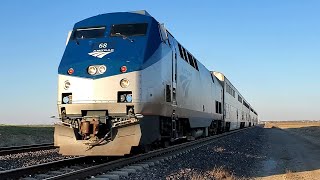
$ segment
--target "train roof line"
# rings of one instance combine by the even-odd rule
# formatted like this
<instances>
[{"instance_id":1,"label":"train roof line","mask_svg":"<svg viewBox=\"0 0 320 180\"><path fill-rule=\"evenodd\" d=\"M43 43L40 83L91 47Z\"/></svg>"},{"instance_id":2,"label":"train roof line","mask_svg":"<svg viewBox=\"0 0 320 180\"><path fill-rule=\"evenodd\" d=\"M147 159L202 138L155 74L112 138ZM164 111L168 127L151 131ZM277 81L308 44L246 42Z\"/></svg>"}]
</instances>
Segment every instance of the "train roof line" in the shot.
<instances>
[{"instance_id":1,"label":"train roof line","mask_svg":"<svg viewBox=\"0 0 320 180\"><path fill-rule=\"evenodd\" d=\"M136 11L132 11L129 13L134 13L143 15L153 17L145 10L138 10Z\"/></svg>"},{"instance_id":2,"label":"train roof line","mask_svg":"<svg viewBox=\"0 0 320 180\"><path fill-rule=\"evenodd\" d=\"M231 86L236 89L238 93L249 106L254 112L256 112L252 107L252 106L244 97L240 92L231 82L223 73L216 71L209 71L222 83L226 82L225 81L226 78L230 83Z\"/></svg>"},{"instance_id":3,"label":"train roof line","mask_svg":"<svg viewBox=\"0 0 320 180\"><path fill-rule=\"evenodd\" d=\"M251 107L250 103L247 102L244 97L240 92L232 83L223 73L216 71L211 71L212 74L218 78L221 82L225 82L225 78L226 79L230 82L229 86L230 85L237 91L240 96L241 94L241 96Z\"/></svg>"}]
</instances>

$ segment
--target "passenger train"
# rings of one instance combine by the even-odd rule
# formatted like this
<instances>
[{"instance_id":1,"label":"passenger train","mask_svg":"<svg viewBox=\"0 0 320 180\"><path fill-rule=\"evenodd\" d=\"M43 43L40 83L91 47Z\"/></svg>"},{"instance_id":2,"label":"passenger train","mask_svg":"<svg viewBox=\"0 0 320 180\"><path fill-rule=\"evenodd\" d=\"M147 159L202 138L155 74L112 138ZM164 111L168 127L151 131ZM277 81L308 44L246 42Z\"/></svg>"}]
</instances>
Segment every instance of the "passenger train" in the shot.
<instances>
[{"instance_id":1,"label":"passenger train","mask_svg":"<svg viewBox=\"0 0 320 180\"><path fill-rule=\"evenodd\" d=\"M64 155L107 156L122 156L130 153L136 149L147 149L152 146L166 146L171 143L180 140L192 140L227 131L256 125L258 121L258 114L226 77L222 73L210 71L184 47L177 40L165 27L145 11L137 11L135 12L123 12L103 14L88 18L76 23L68 35L67 44L58 69L58 108L60 119L55 125L54 140L55 146L60 146L60 153Z\"/></svg>"}]
</instances>

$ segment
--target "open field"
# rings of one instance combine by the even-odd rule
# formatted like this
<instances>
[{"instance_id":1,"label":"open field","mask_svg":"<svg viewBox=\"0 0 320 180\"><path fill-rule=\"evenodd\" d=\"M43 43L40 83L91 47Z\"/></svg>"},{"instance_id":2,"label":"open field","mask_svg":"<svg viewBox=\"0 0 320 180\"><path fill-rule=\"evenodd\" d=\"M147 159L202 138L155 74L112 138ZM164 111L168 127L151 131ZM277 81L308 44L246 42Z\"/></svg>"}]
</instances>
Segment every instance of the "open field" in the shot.
<instances>
[{"instance_id":1,"label":"open field","mask_svg":"<svg viewBox=\"0 0 320 180\"><path fill-rule=\"evenodd\" d=\"M297 136L298 137L302 138L307 141L320 145L320 122L315 122L309 121L305 122L297 121L292 121L288 122L268 122L265 124L265 128L279 128L289 133Z\"/></svg>"},{"instance_id":2,"label":"open field","mask_svg":"<svg viewBox=\"0 0 320 180\"><path fill-rule=\"evenodd\" d=\"M16 126L4 125L0 125L0 147L17 146L35 144L49 143L53 143L53 137L54 127L52 126L45 126L41 125L37 126Z\"/></svg>"},{"instance_id":3,"label":"open field","mask_svg":"<svg viewBox=\"0 0 320 180\"><path fill-rule=\"evenodd\" d=\"M290 122L266 122L264 127L266 134L265 152L267 159L262 162L262 167L260 166L261 171L260 178L256 179L271 180L294 179L319 179L320 175L320 122L316 122L308 121L304 122L300 121L292 121Z\"/></svg>"},{"instance_id":4,"label":"open field","mask_svg":"<svg viewBox=\"0 0 320 180\"><path fill-rule=\"evenodd\" d=\"M276 122L268 121L270 122L266 122L265 125L266 128L275 127L283 129L293 128L297 128L308 127L316 126L320 127L320 121L274 121Z\"/></svg>"}]
</instances>

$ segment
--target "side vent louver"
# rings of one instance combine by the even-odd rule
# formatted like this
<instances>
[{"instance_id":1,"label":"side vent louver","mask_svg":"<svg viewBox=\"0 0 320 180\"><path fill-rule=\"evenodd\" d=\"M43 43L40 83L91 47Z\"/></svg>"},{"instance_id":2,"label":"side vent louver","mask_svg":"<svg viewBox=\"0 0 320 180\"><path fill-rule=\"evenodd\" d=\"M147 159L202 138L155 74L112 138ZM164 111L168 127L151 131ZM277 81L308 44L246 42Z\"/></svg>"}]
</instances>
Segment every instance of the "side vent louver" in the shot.
<instances>
[{"instance_id":1,"label":"side vent louver","mask_svg":"<svg viewBox=\"0 0 320 180\"><path fill-rule=\"evenodd\" d=\"M171 102L171 90L170 85L166 85L166 102Z\"/></svg>"}]
</instances>

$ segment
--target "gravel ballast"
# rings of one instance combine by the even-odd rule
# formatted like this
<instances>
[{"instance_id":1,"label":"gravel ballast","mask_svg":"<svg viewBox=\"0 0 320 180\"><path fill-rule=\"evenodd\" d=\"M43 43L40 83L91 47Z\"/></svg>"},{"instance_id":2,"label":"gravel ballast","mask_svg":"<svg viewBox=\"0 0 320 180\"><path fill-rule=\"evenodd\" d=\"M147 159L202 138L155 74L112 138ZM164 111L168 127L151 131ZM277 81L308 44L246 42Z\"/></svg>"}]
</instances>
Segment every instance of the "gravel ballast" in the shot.
<instances>
[{"instance_id":1,"label":"gravel ballast","mask_svg":"<svg viewBox=\"0 0 320 180\"><path fill-rule=\"evenodd\" d=\"M21 153L8 155L0 156L0 171L2 171L19 168L24 167L41 164L44 163L56 161L58 160L62 160L71 157L65 157L59 154L58 153L58 149L52 149L48 150L42 150L38 151Z\"/></svg>"},{"instance_id":2,"label":"gravel ballast","mask_svg":"<svg viewBox=\"0 0 320 180\"><path fill-rule=\"evenodd\" d=\"M264 131L262 127L254 127L235 134L230 135L219 139L210 144L209 144L165 162L142 171L132 174L127 177L121 177L121 179L200 179L250 179L254 178L256 166L258 166L257 163L266 157L262 155L263 146L262 145L265 139Z\"/></svg>"}]
</instances>

